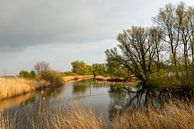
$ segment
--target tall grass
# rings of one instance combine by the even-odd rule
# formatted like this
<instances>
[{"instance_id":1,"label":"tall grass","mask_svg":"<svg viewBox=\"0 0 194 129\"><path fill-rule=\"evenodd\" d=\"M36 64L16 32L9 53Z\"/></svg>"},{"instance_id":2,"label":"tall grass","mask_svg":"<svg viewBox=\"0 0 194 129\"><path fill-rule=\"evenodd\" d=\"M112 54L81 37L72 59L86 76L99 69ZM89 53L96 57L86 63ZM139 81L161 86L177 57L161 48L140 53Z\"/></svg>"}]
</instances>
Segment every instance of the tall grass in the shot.
<instances>
[{"instance_id":1,"label":"tall grass","mask_svg":"<svg viewBox=\"0 0 194 129\"><path fill-rule=\"evenodd\" d=\"M9 118L6 116L4 116L1 112L0 114L0 129L15 129L16 125L16 120L13 118Z\"/></svg>"},{"instance_id":2,"label":"tall grass","mask_svg":"<svg viewBox=\"0 0 194 129\"><path fill-rule=\"evenodd\" d=\"M52 71L48 74L46 74L44 75L45 79L37 81L38 80L31 80L18 77L8 78L0 78L0 100L4 99L9 98L23 94L31 92L45 87L53 85L60 86L67 82L78 80L91 79L92 77L91 75L81 76L67 76L63 77L60 73Z\"/></svg>"},{"instance_id":3,"label":"tall grass","mask_svg":"<svg viewBox=\"0 0 194 129\"><path fill-rule=\"evenodd\" d=\"M23 94L28 93L45 86L46 84L46 82L44 81L40 81L38 82L34 80L29 80L21 78L0 78L0 100L3 99L12 97Z\"/></svg>"},{"instance_id":4,"label":"tall grass","mask_svg":"<svg viewBox=\"0 0 194 129\"><path fill-rule=\"evenodd\" d=\"M71 109L68 113L54 112L56 113L39 114L38 119L37 118L34 122L31 118L28 118L30 125L29 124L23 123L25 125L24 129L28 125L28 128L37 129L51 129L49 128L56 129L63 129L61 128L68 129L102 129L106 128L115 129L167 129L190 129L194 128L194 106L190 104L184 104L180 102L175 103L177 104L171 104L167 106L163 109L155 109L151 107L146 111L144 110L136 110L138 111L120 113L115 115L112 121L109 121L108 125L101 117L99 117L89 109L88 108L78 107ZM8 119L5 117L0 117L0 123L2 123L1 128L8 125L11 126L5 129L12 129L12 127L14 127L15 118L12 118Z\"/></svg>"},{"instance_id":5,"label":"tall grass","mask_svg":"<svg viewBox=\"0 0 194 129\"><path fill-rule=\"evenodd\" d=\"M43 113L39 113L36 119L31 118L31 117L27 112L26 116L22 116L28 121L22 122L17 122L21 125L17 125L17 128L37 129L103 129L104 127L103 121L93 113L90 109L76 106L70 109L69 108L69 112L64 112L64 110L62 111L59 109L57 109L57 111L50 113L52 112ZM10 129L9 127L8 129Z\"/></svg>"},{"instance_id":6,"label":"tall grass","mask_svg":"<svg viewBox=\"0 0 194 129\"><path fill-rule=\"evenodd\" d=\"M126 129L130 128L133 129L190 129L194 128L194 106L190 104L184 104L180 102L175 103L177 104L171 104L167 106L163 110L151 108L146 112L142 110L131 112L125 113L121 115L119 114L116 115L112 123L113 123L112 126L114 129L121 129L119 128Z\"/></svg>"},{"instance_id":7,"label":"tall grass","mask_svg":"<svg viewBox=\"0 0 194 129\"><path fill-rule=\"evenodd\" d=\"M69 129L79 129L77 128L84 129L102 129L103 127L103 121L100 119L89 109L81 107L76 107L64 116L64 115L61 114L55 115L54 114L52 126L56 129L62 129L60 128Z\"/></svg>"}]
</instances>

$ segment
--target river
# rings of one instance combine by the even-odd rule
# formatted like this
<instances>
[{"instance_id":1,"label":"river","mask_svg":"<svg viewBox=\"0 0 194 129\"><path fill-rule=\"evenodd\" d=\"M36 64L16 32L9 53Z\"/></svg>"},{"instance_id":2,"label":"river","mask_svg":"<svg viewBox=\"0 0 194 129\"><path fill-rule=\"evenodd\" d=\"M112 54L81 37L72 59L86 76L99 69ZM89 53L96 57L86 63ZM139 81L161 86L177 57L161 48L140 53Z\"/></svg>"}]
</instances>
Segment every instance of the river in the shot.
<instances>
[{"instance_id":1,"label":"river","mask_svg":"<svg viewBox=\"0 0 194 129\"><path fill-rule=\"evenodd\" d=\"M13 98L4 100L0 102L0 112L1 112L8 117L16 117L16 122L19 126L20 127L26 122L27 118L37 119L35 118L40 114L49 112L53 112L60 109L70 109L69 107L73 106L74 105L80 105L88 107L95 113L99 116L102 116L106 121L110 121L115 109L119 109L129 96L128 95L126 91L125 93L121 87L125 85L121 85L117 86L116 84L108 83L96 83L92 81L81 81L79 82L69 83L61 87L55 88L49 88L42 90L30 93ZM67 111L69 110L64 110Z\"/></svg>"}]
</instances>

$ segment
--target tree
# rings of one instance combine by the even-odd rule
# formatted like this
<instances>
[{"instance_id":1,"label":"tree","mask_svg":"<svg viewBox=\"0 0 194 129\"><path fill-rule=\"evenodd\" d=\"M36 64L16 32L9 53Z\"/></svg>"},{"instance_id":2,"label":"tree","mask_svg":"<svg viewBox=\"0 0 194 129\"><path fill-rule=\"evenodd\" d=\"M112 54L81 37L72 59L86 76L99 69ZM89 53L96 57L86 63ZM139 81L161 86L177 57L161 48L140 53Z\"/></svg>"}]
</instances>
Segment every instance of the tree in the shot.
<instances>
[{"instance_id":1,"label":"tree","mask_svg":"<svg viewBox=\"0 0 194 129\"><path fill-rule=\"evenodd\" d=\"M130 74L130 71L129 73L128 69L125 68L120 62L113 60L109 58L107 58L107 65L106 63L107 67L107 74L110 76L116 77L120 77L128 79Z\"/></svg>"},{"instance_id":2,"label":"tree","mask_svg":"<svg viewBox=\"0 0 194 129\"><path fill-rule=\"evenodd\" d=\"M39 62L34 65L34 69L37 75L39 75L43 72L49 71L50 69L49 63L42 61L40 62Z\"/></svg>"},{"instance_id":3,"label":"tree","mask_svg":"<svg viewBox=\"0 0 194 129\"><path fill-rule=\"evenodd\" d=\"M175 67L176 71L175 71L177 74L177 66L178 64L183 65L187 74L188 74L189 59L189 55L191 54L191 58L193 63L194 55L194 45L193 39L194 35L193 31L194 27L194 10L192 7L188 7L182 2L181 2L176 6L175 6L171 4L166 5L165 8L160 9L160 11L158 15L154 18L155 23L157 23L158 27L162 30L164 35L163 34L162 40L169 46L170 50L170 55L172 58L172 63ZM183 61L178 62L178 58L183 58Z\"/></svg>"},{"instance_id":4,"label":"tree","mask_svg":"<svg viewBox=\"0 0 194 129\"><path fill-rule=\"evenodd\" d=\"M177 66L177 49L179 45L180 35L180 28L179 23L177 23L175 19L176 19L176 8L171 4L169 4L164 7L166 8L161 8L158 15L155 17L155 21L158 25L159 27L164 33L163 37L162 37L164 42L165 42L169 45L171 52L172 61L175 67Z\"/></svg>"},{"instance_id":5,"label":"tree","mask_svg":"<svg viewBox=\"0 0 194 129\"><path fill-rule=\"evenodd\" d=\"M161 52L163 51L163 47L164 47L161 41L163 36L163 32L157 27L153 27L148 30L149 31L150 41L150 42L154 44L152 45L155 45L155 60L157 61L155 61L157 69L157 71L158 73L161 68L161 63L162 65L161 58L161 54L162 56Z\"/></svg>"},{"instance_id":6,"label":"tree","mask_svg":"<svg viewBox=\"0 0 194 129\"><path fill-rule=\"evenodd\" d=\"M19 77L20 77L28 79L35 79L36 75L34 71L30 71L30 72L23 70L21 72L20 70Z\"/></svg>"},{"instance_id":7,"label":"tree","mask_svg":"<svg viewBox=\"0 0 194 129\"><path fill-rule=\"evenodd\" d=\"M34 79L35 79L36 75L35 71L31 70L30 72L30 76Z\"/></svg>"},{"instance_id":8,"label":"tree","mask_svg":"<svg viewBox=\"0 0 194 129\"><path fill-rule=\"evenodd\" d=\"M78 74L78 75L82 75L91 74L91 66L87 65L85 62L81 61L73 61L75 62L71 62L72 68L72 72Z\"/></svg>"},{"instance_id":9,"label":"tree","mask_svg":"<svg viewBox=\"0 0 194 129\"><path fill-rule=\"evenodd\" d=\"M34 69L37 76L36 77L37 81L38 80L44 79L42 77L44 76L41 76L50 70L50 68L49 63L42 61L40 62L39 62L34 65Z\"/></svg>"},{"instance_id":10,"label":"tree","mask_svg":"<svg viewBox=\"0 0 194 129\"><path fill-rule=\"evenodd\" d=\"M107 73L107 65L105 64L92 64L92 70L91 70L95 78L96 75L106 75Z\"/></svg>"},{"instance_id":11,"label":"tree","mask_svg":"<svg viewBox=\"0 0 194 129\"><path fill-rule=\"evenodd\" d=\"M108 60L112 60L120 63L132 73L137 76L139 80L141 80L145 87L145 85L147 80L149 80L150 75L153 71L155 66L155 59L157 51L157 50L160 40L161 35L156 28L154 31L158 32L153 35L152 29L148 28L146 29L141 27L133 26L132 25L132 29L124 30L123 33L119 34L118 38L119 43L118 47L120 48L120 53L118 52L116 48L112 49L106 51L106 53ZM153 42L152 42L156 34L158 39Z\"/></svg>"}]
</instances>

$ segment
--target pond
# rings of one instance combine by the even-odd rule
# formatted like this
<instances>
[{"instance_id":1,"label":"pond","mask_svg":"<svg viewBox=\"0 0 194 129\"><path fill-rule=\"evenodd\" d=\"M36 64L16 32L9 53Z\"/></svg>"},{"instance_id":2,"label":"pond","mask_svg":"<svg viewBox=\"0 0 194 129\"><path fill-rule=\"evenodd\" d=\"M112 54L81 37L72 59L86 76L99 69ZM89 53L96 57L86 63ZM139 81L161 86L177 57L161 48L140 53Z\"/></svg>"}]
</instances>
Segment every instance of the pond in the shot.
<instances>
[{"instance_id":1,"label":"pond","mask_svg":"<svg viewBox=\"0 0 194 129\"><path fill-rule=\"evenodd\" d=\"M121 86L125 86L123 85L117 86L117 85L110 83L96 83L92 81L83 81L71 83L69 83L61 87L55 88L54 89L50 88L30 93L13 98L4 100L0 102L0 111L4 114L9 117L16 117L16 121L19 125L24 123L27 118L26 119L26 114L28 114L28 117L36 119L36 115L37 116L42 113L52 112L63 108L67 109L75 104L80 104L87 107L91 108L93 112L99 115L99 116L103 116L104 120L108 120L107 121L111 120L111 117L113 113L116 108L120 108L123 104L129 97L129 95L126 91L125 93L121 87Z\"/></svg>"}]
</instances>

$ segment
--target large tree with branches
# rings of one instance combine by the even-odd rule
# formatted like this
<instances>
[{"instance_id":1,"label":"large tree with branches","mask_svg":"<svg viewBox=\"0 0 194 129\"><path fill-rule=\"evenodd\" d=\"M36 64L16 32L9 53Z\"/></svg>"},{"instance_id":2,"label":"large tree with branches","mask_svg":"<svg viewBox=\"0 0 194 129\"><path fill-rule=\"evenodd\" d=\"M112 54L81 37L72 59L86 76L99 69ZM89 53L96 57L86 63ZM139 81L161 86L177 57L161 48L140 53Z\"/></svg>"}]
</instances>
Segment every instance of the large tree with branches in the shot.
<instances>
[{"instance_id":1,"label":"large tree with branches","mask_svg":"<svg viewBox=\"0 0 194 129\"><path fill-rule=\"evenodd\" d=\"M159 63L160 48L160 44L162 32L157 28L146 28L134 26L131 29L125 30L120 34L118 35L118 39L119 43L118 47L120 51L117 50L117 48L111 49L106 51L106 53L108 60L116 61L119 62L132 73L140 80L141 80L144 85L145 85L147 80L149 80L150 75L155 69L156 71L156 65L155 61ZM159 65L158 68L159 70Z\"/></svg>"}]
</instances>

